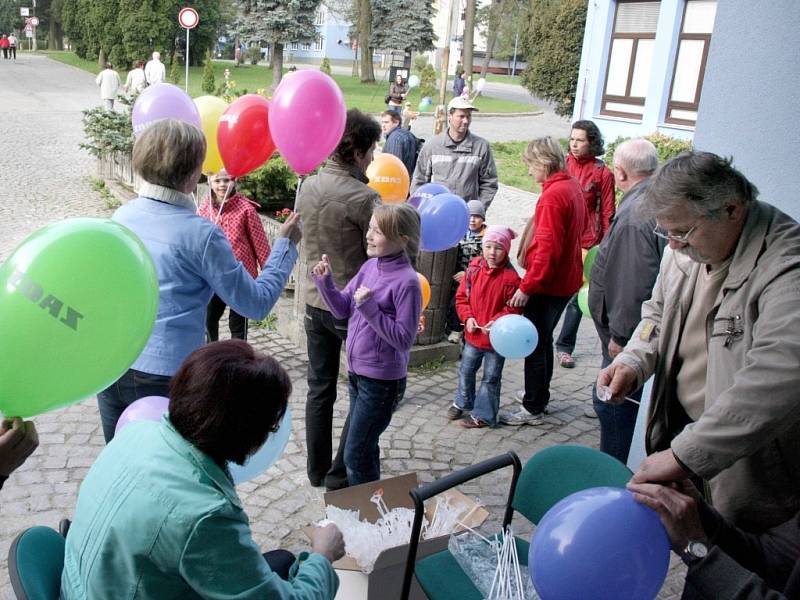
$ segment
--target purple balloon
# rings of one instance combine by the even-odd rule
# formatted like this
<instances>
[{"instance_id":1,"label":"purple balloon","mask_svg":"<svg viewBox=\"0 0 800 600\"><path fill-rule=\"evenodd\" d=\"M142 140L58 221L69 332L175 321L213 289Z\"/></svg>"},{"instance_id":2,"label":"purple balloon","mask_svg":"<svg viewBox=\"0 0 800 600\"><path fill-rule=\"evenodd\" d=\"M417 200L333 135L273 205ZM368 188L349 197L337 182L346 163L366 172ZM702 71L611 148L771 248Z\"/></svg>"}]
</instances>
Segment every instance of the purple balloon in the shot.
<instances>
[{"instance_id":1,"label":"purple balloon","mask_svg":"<svg viewBox=\"0 0 800 600\"><path fill-rule=\"evenodd\" d=\"M300 176L310 173L335 149L341 139L346 119L346 107L341 90L332 78L317 70L307 69L286 75L277 88L272 98L268 117L270 133L281 155Z\"/></svg>"},{"instance_id":2,"label":"purple balloon","mask_svg":"<svg viewBox=\"0 0 800 600\"><path fill-rule=\"evenodd\" d=\"M408 200L408 203L418 209L419 209L423 201L431 198L434 196L441 194L450 193L450 190L441 184L433 183L426 183L418 188Z\"/></svg>"},{"instance_id":3,"label":"purple balloon","mask_svg":"<svg viewBox=\"0 0 800 600\"><path fill-rule=\"evenodd\" d=\"M155 121L168 118L173 118L181 120L202 129L200 114L193 100L182 90L174 85L166 83L157 83L144 89L135 102L132 112L133 135L139 135L150 125Z\"/></svg>"},{"instance_id":4,"label":"purple balloon","mask_svg":"<svg viewBox=\"0 0 800 600\"><path fill-rule=\"evenodd\" d=\"M469 212L465 201L460 197L451 193L444 193L435 196L425 201L420 207L422 248L427 251L441 251L455 246L462 238L467 231L469 220Z\"/></svg>"},{"instance_id":5,"label":"purple balloon","mask_svg":"<svg viewBox=\"0 0 800 600\"><path fill-rule=\"evenodd\" d=\"M125 426L134 421L160 421L163 415L168 412L169 399L161 396L149 396L138 399L126 408L118 420L115 430L115 435L119 433Z\"/></svg>"}]
</instances>

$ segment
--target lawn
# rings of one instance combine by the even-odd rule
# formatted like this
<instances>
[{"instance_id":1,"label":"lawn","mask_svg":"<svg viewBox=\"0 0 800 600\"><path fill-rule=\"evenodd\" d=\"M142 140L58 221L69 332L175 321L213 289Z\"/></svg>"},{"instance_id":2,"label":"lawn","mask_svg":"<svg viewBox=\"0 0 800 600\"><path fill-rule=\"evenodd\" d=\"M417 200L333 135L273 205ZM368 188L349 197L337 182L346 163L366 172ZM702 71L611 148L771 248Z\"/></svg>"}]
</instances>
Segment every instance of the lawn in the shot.
<instances>
[{"instance_id":1,"label":"lawn","mask_svg":"<svg viewBox=\"0 0 800 600\"><path fill-rule=\"evenodd\" d=\"M540 186L528 174L528 169L522 159L522 153L527 143L523 141L513 141L511 142L492 142L491 146L498 173L498 178L500 183L536 193L540 193Z\"/></svg>"},{"instance_id":2,"label":"lawn","mask_svg":"<svg viewBox=\"0 0 800 600\"><path fill-rule=\"evenodd\" d=\"M388 91L388 83L380 82L369 84L362 84L358 79L343 75L332 75L334 79L343 91L348 108L355 108L374 113L385 110L384 97ZM231 62L213 61L216 86L221 85L225 68L229 68L231 72L231 79L239 91L253 93L269 91L272 81L272 70L265 66L259 65L255 66L247 65L235 67ZM478 97L475 102L477 108L485 112L526 112L539 109L535 106L489 97ZM51 58L96 74L101 70L96 62L80 59L73 52L59 51L46 51L41 53ZM205 95L201 88L203 67L189 67L189 94L193 97ZM420 100L419 89L413 89L408 98L415 110ZM183 88L185 68L181 66L178 85ZM117 69L123 82L128 72L124 69ZM448 88L448 100L451 95Z\"/></svg>"}]
</instances>

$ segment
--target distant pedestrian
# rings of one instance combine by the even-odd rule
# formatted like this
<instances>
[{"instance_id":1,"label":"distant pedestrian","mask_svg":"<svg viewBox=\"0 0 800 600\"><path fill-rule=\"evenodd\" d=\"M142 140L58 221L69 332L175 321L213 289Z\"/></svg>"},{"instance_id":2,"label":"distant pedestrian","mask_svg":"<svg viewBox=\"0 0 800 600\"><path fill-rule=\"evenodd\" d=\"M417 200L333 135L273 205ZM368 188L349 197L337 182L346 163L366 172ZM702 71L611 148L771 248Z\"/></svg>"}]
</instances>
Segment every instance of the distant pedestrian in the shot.
<instances>
[{"instance_id":1,"label":"distant pedestrian","mask_svg":"<svg viewBox=\"0 0 800 600\"><path fill-rule=\"evenodd\" d=\"M144 71L144 60L138 60L134 62L133 67L128 73L124 87L125 92L129 94L136 94L141 93L147 84Z\"/></svg>"},{"instance_id":2,"label":"distant pedestrian","mask_svg":"<svg viewBox=\"0 0 800 600\"><path fill-rule=\"evenodd\" d=\"M4 60L9 58L9 51L10 43L8 37L4 33L0 39L0 49L2 49L3 56Z\"/></svg>"},{"instance_id":3,"label":"distant pedestrian","mask_svg":"<svg viewBox=\"0 0 800 600\"><path fill-rule=\"evenodd\" d=\"M381 124L382 130L385 136L385 143L383 148L383 152L392 154L398 157L406 167L409 177L413 175L416 164L417 156L417 139L409 130L401 127L401 116L396 112L392 110L385 110L381 117Z\"/></svg>"},{"instance_id":4,"label":"distant pedestrian","mask_svg":"<svg viewBox=\"0 0 800 600\"><path fill-rule=\"evenodd\" d=\"M398 74L390 86L389 94L386 97L386 101L389 110L396 111L399 115L402 111L403 103L408 93L409 89L402 76Z\"/></svg>"},{"instance_id":5,"label":"distant pedestrian","mask_svg":"<svg viewBox=\"0 0 800 600\"><path fill-rule=\"evenodd\" d=\"M8 35L9 47L9 56L15 60L16 60L17 39L13 32Z\"/></svg>"},{"instance_id":6,"label":"distant pedestrian","mask_svg":"<svg viewBox=\"0 0 800 600\"><path fill-rule=\"evenodd\" d=\"M157 83L164 82L166 78L166 70L164 65L160 60L160 53L156 51L152 53L152 59L146 63L144 71L147 85L153 85Z\"/></svg>"},{"instance_id":7,"label":"distant pedestrian","mask_svg":"<svg viewBox=\"0 0 800 600\"><path fill-rule=\"evenodd\" d=\"M100 88L100 95L106 109L113 110L116 97L121 84L119 76L113 69L112 63L106 63L104 70L99 73L96 79L96 83Z\"/></svg>"},{"instance_id":8,"label":"distant pedestrian","mask_svg":"<svg viewBox=\"0 0 800 600\"><path fill-rule=\"evenodd\" d=\"M461 73L456 73L453 86L453 97L460 97L464 90L466 81L465 83L463 72Z\"/></svg>"}]
</instances>

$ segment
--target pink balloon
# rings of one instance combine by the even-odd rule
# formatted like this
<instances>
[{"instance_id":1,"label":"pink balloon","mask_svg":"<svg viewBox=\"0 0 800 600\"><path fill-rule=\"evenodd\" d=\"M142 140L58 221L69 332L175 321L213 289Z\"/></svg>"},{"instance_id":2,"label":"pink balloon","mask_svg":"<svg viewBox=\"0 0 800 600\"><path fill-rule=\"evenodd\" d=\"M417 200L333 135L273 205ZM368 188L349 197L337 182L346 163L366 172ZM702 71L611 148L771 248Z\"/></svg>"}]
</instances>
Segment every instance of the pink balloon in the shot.
<instances>
[{"instance_id":1,"label":"pink balloon","mask_svg":"<svg viewBox=\"0 0 800 600\"><path fill-rule=\"evenodd\" d=\"M169 399L161 396L149 396L138 399L126 408L118 420L115 430L115 435L119 433L125 426L134 421L160 421L163 415L168 412Z\"/></svg>"},{"instance_id":2,"label":"pink balloon","mask_svg":"<svg viewBox=\"0 0 800 600\"><path fill-rule=\"evenodd\" d=\"M301 176L312 172L338 145L345 127L346 109L342 92L333 79L320 71L309 69L288 74L279 84L273 96L269 112L269 128L279 152L292 168Z\"/></svg>"}]
</instances>

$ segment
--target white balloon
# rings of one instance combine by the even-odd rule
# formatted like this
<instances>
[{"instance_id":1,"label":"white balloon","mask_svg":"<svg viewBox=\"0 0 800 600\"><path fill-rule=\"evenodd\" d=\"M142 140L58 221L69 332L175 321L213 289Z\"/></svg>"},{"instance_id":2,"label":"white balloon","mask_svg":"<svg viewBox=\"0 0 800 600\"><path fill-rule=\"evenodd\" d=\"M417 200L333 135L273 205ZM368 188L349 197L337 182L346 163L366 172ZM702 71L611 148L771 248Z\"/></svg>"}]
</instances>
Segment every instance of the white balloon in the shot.
<instances>
[{"instance_id":1,"label":"white balloon","mask_svg":"<svg viewBox=\"0 0 800 600\"><path fill-rule=\"evenodd\" d=\"M481 92L482 92L485 86L486 82L485 78L481 77L476 83L476 91Z\"/></svg>"}]
</instances>

